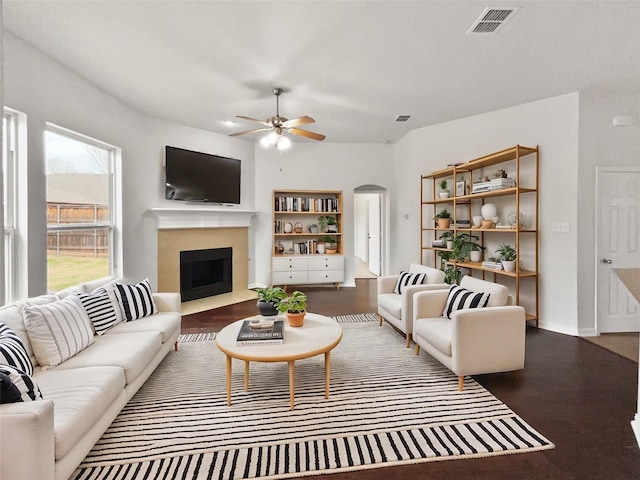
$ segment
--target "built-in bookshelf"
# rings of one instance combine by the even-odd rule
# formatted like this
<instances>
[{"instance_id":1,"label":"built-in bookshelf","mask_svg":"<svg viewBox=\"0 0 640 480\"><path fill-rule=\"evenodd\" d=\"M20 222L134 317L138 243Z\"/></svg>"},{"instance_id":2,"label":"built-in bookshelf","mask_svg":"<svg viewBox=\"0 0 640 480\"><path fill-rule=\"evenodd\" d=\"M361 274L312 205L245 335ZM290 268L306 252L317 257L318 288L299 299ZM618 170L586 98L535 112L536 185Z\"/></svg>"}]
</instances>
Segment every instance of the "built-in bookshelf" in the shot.
<instances>
[{"instance_id":1,"label":"built-in bookshelf","mask_svg":"<svg viewBox=\"0 0 640 480\"><path fill-rule=\"evenodd\" d=\"M343 247L342 191L336 190L273 190L273 285L333 283L337 286L344 281L344 259L342 255Z\"/></svg>"}]
</instances>

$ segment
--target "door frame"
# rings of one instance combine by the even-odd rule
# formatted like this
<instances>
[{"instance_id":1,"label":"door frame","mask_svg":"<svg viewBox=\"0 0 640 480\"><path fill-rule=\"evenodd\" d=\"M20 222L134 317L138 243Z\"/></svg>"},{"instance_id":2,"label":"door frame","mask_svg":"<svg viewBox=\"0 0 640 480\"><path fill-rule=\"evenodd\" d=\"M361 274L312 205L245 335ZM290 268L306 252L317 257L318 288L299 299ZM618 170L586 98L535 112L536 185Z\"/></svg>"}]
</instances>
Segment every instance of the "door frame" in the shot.
<instances>
[{"instance_id":1,"label":"door frame","mask_svg":"<svg viewBox=\"0 0 640 480\"><path fill-rule=\"evenodd\" d=\"M385 275L388 270L388 247L389 241L388 236L389 228L388 207L389 197L387 188L377 185L360 185L362 186L355 187L353 191L354 197L359 194L374 194L380 196L380 204L379 213L380 217L379 221L380 225L380 276ZM354 236L354 243L355 241L355 234Z\"/></svg>"},{"instance_id":2,"label":"door frame","mask_svg":"<svg viewBox=\"0 0 640 480\"><path fill-rule=\"evenodd\" d=\"M601 177L602 173L615 173L630 172L640 174L640 167L630 166L596 166L595 183L595 203L594 254L594 321L595 333L598 337L601 333L600 328L600 318L599 313L600 295L604 293L600 291L598 279L598 272L601 253L600 248L599 236L601 217L600 213ZM606 295L609 295L607 291Z\"/></svg>"}]
</instances>

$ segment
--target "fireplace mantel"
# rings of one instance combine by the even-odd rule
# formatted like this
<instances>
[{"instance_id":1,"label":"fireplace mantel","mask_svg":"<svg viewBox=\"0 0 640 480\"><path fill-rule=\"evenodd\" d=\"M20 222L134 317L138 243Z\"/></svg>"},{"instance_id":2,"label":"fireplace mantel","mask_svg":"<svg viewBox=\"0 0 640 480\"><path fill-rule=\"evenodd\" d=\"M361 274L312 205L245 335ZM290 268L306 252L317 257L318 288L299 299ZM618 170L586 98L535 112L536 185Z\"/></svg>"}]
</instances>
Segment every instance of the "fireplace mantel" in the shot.
<instances>
[{"instance_id":1,"label":"fireplace mantel","mask_svg":"<svg viewBox=\"0 0 640 480\"><path fill-rule=\"evenodd\" d=\"M156 219L158 229L210 228L250 227L252 217L258 212L249 210L212 208L152 208L148 210Z\"/></svg>"}]
</instances>

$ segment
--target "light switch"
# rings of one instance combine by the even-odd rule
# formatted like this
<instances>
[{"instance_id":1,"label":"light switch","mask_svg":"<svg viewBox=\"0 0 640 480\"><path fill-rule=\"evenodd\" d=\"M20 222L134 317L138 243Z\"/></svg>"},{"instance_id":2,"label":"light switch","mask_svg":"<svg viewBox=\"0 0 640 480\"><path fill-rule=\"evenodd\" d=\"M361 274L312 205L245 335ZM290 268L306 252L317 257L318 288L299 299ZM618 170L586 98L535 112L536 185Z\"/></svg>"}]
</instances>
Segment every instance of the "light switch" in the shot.
<instances>
[{"instance_id":1,"label":"light switch","mask_svg":"<svg viewBox=\"0 0 640 480\"><path fill-rule=\"evenodd\" d=\"M553 232L564 233L569 233L570 231L570 224L566 222L555 222L553 223L552 224L552 230Z\"/></svg>"}]
</instances>

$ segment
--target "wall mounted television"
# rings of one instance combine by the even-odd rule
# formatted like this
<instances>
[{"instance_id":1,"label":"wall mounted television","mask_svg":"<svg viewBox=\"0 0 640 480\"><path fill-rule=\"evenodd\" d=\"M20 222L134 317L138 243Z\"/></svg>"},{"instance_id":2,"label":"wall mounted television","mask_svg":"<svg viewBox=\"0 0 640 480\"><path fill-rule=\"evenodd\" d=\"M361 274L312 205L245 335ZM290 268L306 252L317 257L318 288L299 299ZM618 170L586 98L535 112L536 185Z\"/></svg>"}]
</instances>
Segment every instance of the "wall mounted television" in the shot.
<instances>
[{"instance_id":1,"label":"wall mounted television","mask_svg":"<svg viewBox=\"0 0 640 480\"><path fill-rule=\"evenodd\" d=\"M170 146L165 147L165 198L171 200L194 202L222 204L241 204L241 160L188 150Z\"/></svg>"}]
</instances>

